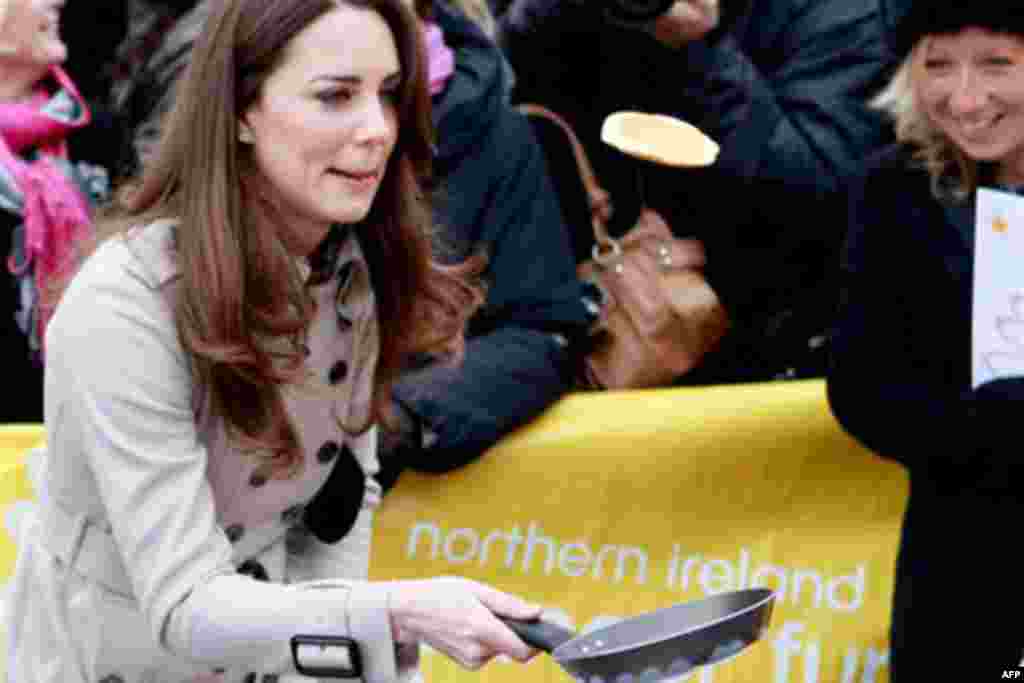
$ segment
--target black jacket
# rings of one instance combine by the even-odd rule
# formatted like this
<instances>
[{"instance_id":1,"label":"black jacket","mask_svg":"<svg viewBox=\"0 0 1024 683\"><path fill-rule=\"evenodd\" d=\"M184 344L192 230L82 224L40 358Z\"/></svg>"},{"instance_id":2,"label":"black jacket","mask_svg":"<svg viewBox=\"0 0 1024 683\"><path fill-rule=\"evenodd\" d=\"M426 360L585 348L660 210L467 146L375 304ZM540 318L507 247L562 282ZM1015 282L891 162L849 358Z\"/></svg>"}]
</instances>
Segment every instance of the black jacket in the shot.
<instances>
[{"instance_id":1,"label":"black jacket","mask_svg":"<svg viewBox=\"0 0 1024 683\"><path fill-rule=\"evenodd\" d=\"M723 25L705 39L676 50L666 48L644 32L608 25L589 4L554 0L515 0L500 19L502 41L518 77L514 100L542 102L568 116L594 160L600 180L613 193L618 231L633 225L639 200L637 172L643 170L642 198L664 215L676 234L698 236L707 246L709 280L732 312L736 325L721 352L710 358L689 380L702 382L767 379L794 368L802 375L823 373L823 355L808 348L809 339L824 333L832 306L835 265L844 232L846 179L865 157L882 146L889 135L879 116L868 110L864 103L884 82L892 62L884 48L882 25L876 0L725 0ZM719 161L709 169L668 169L633 161L600 142L599 128L606 115L622 108L672 114L698 126L722 145ZM589 233L586 222L576 220L573 229ZM573 169L552 167L553 176Z\"/></svg>"},{"instance_id":2,"label":"black jacket","mask_svg":"<svg viewBox=\"0 0 1024 683\"><path fill-rule=\"evenodd\" d=\"M508 106L509 70L497 47L470 21L442 2L435 3L436 19L456 56L456 71L443 92L434 98L434 120L438 138L434 168L439 184L436 217L455 259L481 248L488 257L486 306L471 320L464 362L454 368L436 365L407 374L396 384L394 396L425 423L437 440L428 448L407 453L405 464L423 470L443 471L470 462L505 434L536 416L570 388L571 372L569 351L564 342L579 338L588 324L566 228L547 174L543 154L526 119Z\"/></svg>"},{"instance_id":3,"label":"black jacket","mask_svg":"<svg viewBox=\"0 0 1024 683\"><path fill-rule=\"evenodd\" d=\"M892 683L915 681L941 657L943 667L967 667L972 675L959 679L947 670L947 680L980 680L987 672L1015 666L1020 658L1024 635L999 623L1004 608L1017 602L1018 570L1005 554L1015 541L1018 520L1024 518L1024 493L1015 476L1024 472L1019 426L1024 378L1001 379L971 390L971 315L974 233L973 204L941 203L932 196L926 172L911 168L906 150L895 148L873 163L852 194L849 240L843 257L840 307L836 322L828 380L828 395L833 413L847 431L873 451L908 467L911 491L903 529L895 586L892 640Z\"/></svg>"},{"instance_id":4,"label":"black jacket","mask_svg":"<svg viewBox=\"0 0 1024 683\"><path fill-rule=\"evenodd\" d=\"M0 424L11 423L41 423L43 418L43 402L42 398L43 380L42 365L32 357L27 337L18 326L15 319L16 311L20 309L17 281L7 268L7 257L11 251L11 242L14 231L22 222L21 216L0 209L0 253L4 257L0 279L0 353L3 359L5 395L0 401Z\"/></svg>"}]
</instances>

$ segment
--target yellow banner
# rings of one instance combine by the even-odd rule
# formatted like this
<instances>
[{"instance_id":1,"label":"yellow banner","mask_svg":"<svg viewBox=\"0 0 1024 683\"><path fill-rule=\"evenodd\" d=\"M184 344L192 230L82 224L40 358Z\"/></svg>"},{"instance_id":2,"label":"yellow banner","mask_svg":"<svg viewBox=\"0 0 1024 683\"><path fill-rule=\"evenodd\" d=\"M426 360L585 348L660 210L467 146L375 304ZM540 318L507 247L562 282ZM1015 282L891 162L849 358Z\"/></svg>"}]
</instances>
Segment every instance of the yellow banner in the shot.
<instances>
[{"instance_id":1,"label":"yellow banner","mask_svg":"<svg viewBox=\"0 0 1024 683\"><path fill-rule=\"evenodd\" d=\"M570 395L536 421L508 438L470 467L437 477L408 473L387 497L376 522L371 571L373 578L408 578L455 574L483 580L561 611L557 616L582 631L647 611L733 589L763 585L777 590L777 604L768 636L736 658L679 678L694 683L883 683L888 681L888 627L894 562L908 483L902 468L871 455L843 433L829 413L821 380L706 388ZM494 663L482 673L465 672L438 654L428 654L423 665L429 682L564 682L572 679L548 657L542 655L525 667L509 662Z\"/></svg>"},{"instance_id":2,"label":"yellow banner","mask_svg":"<svg viewBox=\"0 0 1024 683\"><path fill-rule=\"evenodd\" d=\"M14 507L20 501L30 500L33 496L32 491L24 465L23 456L29 450L42 444L46 438L42 425L0 425L0 588L6 583L13 569L16 556L15 540L11 534L14 523Z\"/></svg>"},{"instance_id":3,"label":"yellow banner","mask_svg":"<svg viewBox=\"0 0 1024 683\"><path fill-rule=\"evenodd\" d=\"M765 585L778 591L778 602L767 638L736 658L680 678L691 683L888 683L887 633L894 561L907 484L903 470L866 452L843 434L828 412L822 381L704 388L571 395L554 406L537 421L504 440L477 463L441 477L407 474L385 500L376 525L371 573L374 578L406 578L454 574L480 579L553 608L558 618L582 630L661 607L736 588ZM15 504L32 496L21 455L44 440L40 426L0 427L0 569L0 587L13 569L15 549L6 524ZM465 672L438 655L427 655L423 665L429 683L548 683L572 680L549 658L542 655L528 665L498 662L481 672Z\"/></svg>"}]
</instances>

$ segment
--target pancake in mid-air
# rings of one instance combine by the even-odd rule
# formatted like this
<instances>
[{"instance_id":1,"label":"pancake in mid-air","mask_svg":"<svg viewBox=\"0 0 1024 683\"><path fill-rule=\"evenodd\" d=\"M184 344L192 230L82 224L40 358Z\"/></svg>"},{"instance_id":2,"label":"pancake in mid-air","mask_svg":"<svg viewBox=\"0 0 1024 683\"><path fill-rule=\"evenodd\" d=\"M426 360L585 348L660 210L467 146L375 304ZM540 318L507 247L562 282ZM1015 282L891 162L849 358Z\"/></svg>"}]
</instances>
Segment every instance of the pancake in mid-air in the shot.
<instances>
[{"instance_id":1,"label":"pancake in mid-air","mask_svg":"<svg viewBox=\"0 0 1024 683\"><path fill-rule=\"evenodd\" d=\"M672 116L632 111L622 111L611 114L604 120L601 131L601 140L626 154L659 164L681 167L697 167L711 165L719 154L719 145L695 126Z\"/></svg>"}]
</instances>

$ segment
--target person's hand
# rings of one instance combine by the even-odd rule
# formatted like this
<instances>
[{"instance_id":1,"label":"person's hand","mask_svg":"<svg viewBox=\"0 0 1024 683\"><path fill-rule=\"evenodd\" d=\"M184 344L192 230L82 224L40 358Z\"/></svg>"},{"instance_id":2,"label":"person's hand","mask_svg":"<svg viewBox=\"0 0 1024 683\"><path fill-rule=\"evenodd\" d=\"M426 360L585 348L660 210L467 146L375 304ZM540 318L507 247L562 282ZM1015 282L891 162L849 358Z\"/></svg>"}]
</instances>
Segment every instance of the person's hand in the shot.
<instances>
[{"instance_id":1,"label":"person's hand","mask_svg":"<svg viewBox=\"0 0 1024 683\"><path fill-rule=\"evenodd\" d=\"M497 655L505 655L524 663L537 652L525 644L507 627L496 618L495 614L518 619L536 619L542 611L540 606L529 604L516 597L475 581L453 577L391 582L390 599L391 624L396 642L423 642L450 657L467 669L477 670Z\"/></svg>"},{"instance_id":2,"label":"person's hand","mask_svg":"<svg viewBox=\"0 0 1024 683\"><path fill-rule=\"evenodd\" d=\"M667 46L677 48L696 40L700 40L717 27L720 21L720 14L719 0L677 0L668 11L656 19L650 29L654 37Z\"/></svg>"},{"instance_id":3,"label":"person's hand","mask_svg":"<svg viewBox=\"0 0 1024 683\"><path fill-rule=\"evenodd\" d=\"M666 268L677 270L701 270L706 266L707 258L704 243L695 238L676 238L673 243L670 253L662 256L661 265ZM643 207L638 218L638 225L647 226L657 226L666 234L672 234L671 229L660 213L647 207Z\"/></svg>"}]
</instances>

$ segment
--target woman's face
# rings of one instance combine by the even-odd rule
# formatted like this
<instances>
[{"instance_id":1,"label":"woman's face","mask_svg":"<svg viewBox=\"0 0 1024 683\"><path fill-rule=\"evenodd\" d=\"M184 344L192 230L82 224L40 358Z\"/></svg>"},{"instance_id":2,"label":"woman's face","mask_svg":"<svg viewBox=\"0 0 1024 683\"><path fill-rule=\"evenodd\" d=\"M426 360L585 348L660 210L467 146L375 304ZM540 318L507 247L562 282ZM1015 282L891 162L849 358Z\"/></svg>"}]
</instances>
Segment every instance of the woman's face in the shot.
<instances>
[{"instance_id":1,"label":"woman's face","mask_svg":"<svg viewBox=\"0 0 1024 683\"><path fill-rule=\"evenodd\" d=\"M929 38L924 46L916 84L918 98L927 116L966 156L976 161L995 162L999 168L1000 181L1019 182L1024 180L1024 39L973 27L950 35L936 35Z\"/></svg>"},{"instance_id":2,"label":"woman's face","mask_svg":"<svg viewBox=\"0 0 1024 683\"><path fill-rule=\"evenodd\" d=\"M0 64L15 62L21 64L45 66L63 62L67 56L67 49L59 34L60 12L66 0L0 0Z\"/></svg>"},{"instance_id":3,"label":"woman's face","mask_svg":"<svg viewBox=\"0 0 1024 683\"><path fill-rule=\"evenodd\" d=\"M251 146L258 168L276 191L277 204L283 211L286 245L295 255L306 256L324 239L332 222L353 223L366 217L383 176L398 135L398 117L396 107L402 76L396 44L386 21L375 11L339 4L292 39L279 66L268 76L258 100L240 120L240 139Z\"/></svg>"}]
</instances>

